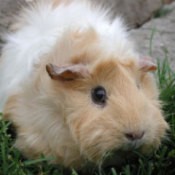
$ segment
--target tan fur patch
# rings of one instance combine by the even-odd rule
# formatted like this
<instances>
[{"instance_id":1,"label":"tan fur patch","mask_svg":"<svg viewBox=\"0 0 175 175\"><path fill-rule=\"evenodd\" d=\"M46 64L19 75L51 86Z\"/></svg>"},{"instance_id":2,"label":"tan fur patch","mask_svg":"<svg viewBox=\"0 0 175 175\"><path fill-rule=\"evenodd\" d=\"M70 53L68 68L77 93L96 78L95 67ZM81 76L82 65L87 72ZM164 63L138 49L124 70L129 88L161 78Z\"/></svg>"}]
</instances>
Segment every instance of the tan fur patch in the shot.
<instances>
[{"instance_id":1,"label":"tan fur patch","mask_svg":"<svg viewBox=\"0 0 175 175\"><path fill-rule=\"evenodd\" d=\"M53 8L55 8L59 6L61 4L67 5L73 1L71 0L52 0L53 2Z\"/></svg>"},{"instance_id":2,"label":"tan fur patch","mask_svg":"<svg viewBox=\"0 0 175 175\"><path fill-rule=\"evenodd\" d=\"M5 106L4 113L4 117L6 120L10 120L10 118L13 112L13 110L15 107L15 105L18 99L18 95L14 95L10 96Z\"/></svg>"},{"instance_id":3,"label":"tan fur patch","mask_svg":"<svg viewBox=\"0 0 175 175\"><path fill-rule=\"evenodd\" d=\"M84 29L83 27L81 30L81 28L75 31L73 31L71 37L73 42L75 42L75 49L87 47L90 44L95 43L93 42L97 41L97 34L95 30L93 28L89 27L90 28L85 29L87 28Z\"/></svg>"}]
</instances>

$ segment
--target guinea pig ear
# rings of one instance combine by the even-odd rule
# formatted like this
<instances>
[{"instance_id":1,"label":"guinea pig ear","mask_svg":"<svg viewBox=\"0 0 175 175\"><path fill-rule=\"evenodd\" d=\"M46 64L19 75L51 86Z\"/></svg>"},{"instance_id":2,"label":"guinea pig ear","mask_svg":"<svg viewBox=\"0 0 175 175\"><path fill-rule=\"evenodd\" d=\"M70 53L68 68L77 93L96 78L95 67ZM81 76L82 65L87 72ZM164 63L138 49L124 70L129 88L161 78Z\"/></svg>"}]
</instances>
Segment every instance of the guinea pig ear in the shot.
<instances>
[{"instance_id":1,"label":"guinea pig ear","mask_svg":"<svg viewBox=\"0 0 175 175\"><path fill-rule=\"evenodd\" d=\"M86 66L82 64L80 64L69 66L64 66L60 67L52 64L48 64L47 66L46 64L46 69L49 75L53 80L68 81L72 81L77 79L86 78L86 77L90 75L89 74L88 70Z\"/></svg>"},{"instance_id":2,"label":"guinea pig ear","mask_svg":"<svg viewBox=\"0 0 175 175\"><path fill-rule=\"evenodd\" d=\"M139 60L139 69L142 71L146 72L155 71L157 69L157 65L154 63L150 57L141 57Z\"/></svg>"}]
</instances>

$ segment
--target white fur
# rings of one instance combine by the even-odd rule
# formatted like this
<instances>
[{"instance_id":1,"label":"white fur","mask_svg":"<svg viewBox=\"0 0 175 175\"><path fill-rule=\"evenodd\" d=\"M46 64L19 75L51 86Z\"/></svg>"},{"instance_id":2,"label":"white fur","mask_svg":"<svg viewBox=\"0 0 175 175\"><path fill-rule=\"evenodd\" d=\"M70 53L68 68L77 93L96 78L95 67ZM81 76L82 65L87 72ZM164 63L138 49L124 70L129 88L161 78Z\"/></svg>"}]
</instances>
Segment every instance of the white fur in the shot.
<instances>
[{"instance_id":1,"label":"white fur","mask_svg":"<svg viewBox=\"0 0 175 175\"><path fill-rule=\"evenodd\" d=\"M93 27L96 31L100 37L103 49L110 53L114 53L122 59L129 56L132 57L134 54L133 50L132 45L129 41L126 30L123 26L121 19L117 18L112 21L109 19L106 11L96 7L96 9L84 1L80 1L76 0L67 5L60 5L53 9L51 0L39 0L35 5L30 8L25 10L21 15L21 19L25 24L17 31L13 33L7 35L6 39L7 41L3 49L0 65L0 111L3 111L3 107L9 95L20 88L21 83L24 82L25 83L30 77L30 75L35 64L38 63L41 56L50 52L55 44L61 38L64 31L72 29L83 29L87 27Z\"/></svg>"}]
</instances>

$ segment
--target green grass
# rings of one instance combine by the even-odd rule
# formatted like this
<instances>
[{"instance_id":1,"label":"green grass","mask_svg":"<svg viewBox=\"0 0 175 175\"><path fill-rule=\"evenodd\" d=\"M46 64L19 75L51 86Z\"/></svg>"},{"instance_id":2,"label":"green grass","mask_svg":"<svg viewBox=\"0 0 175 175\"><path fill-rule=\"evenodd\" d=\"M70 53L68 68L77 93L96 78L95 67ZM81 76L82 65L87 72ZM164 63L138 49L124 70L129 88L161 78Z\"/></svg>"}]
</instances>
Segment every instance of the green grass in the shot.
<instances>
[{"instance_id":1,"label":"green grass","mask_svg":"<svg viewBox=\"0 0 175 175\"><path fill-rule=\"evenodd\" d=\"M105 170L98 169L94 169L93 172L89 170L88 175L175 175L175 113L175 73L171 70L167 60L162 63L158 63L158 70L156 74L158 84L160 88L161 93L160 98L163 102L163 110L165 114L166 119L169 123L171 127L171 130L168 134L168 139L162 144L161 148L151 155L149 156L138 155L137 161L133 160L126 160L122 167L109 167ZM48 164L46 158L42 157L36 160L26 160L13 146L14 141L8 131L10 123L2 120L2 114L0 114L0 175L64 175L62 174L80 175L75 171L70 169L69 173L60 166L52 165Z\"/></svg>"},{"instance_id":2,"label":"green grass","mask_svg":"<svg viewBox=\"0 0 175 175\"><path fill-rule=\"evenodd\" d=\"M165 7L167 6L164 6L162 7L155 12L153 16L155 18L160 18L164 17L168 15L172 12L173 9L167 8Z\"/></svg>"}]
</instances>

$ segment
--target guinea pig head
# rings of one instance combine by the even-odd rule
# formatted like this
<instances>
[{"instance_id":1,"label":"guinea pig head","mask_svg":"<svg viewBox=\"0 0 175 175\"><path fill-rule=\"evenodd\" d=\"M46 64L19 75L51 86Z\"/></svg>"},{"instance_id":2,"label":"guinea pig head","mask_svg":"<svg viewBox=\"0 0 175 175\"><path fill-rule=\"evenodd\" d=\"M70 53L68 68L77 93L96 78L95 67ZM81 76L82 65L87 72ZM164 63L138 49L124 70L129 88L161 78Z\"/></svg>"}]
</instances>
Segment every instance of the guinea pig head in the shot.
<instances>
[{"instance_id":1,"label":"guinea pig head","mask_svg":"<svg viewBox=\"0 0 175 175\"><path fill-rule=\"evenodd\" d=\"M79 148L81 154L92 161L98 162L106 152L119 149L127 150L138 149L142 152L148 152L154 148L157 148L160 144L162 139L165 135L168 125L163 118L158 97L158 91L153 76L148 72L156 69L156 66L148 60L136 62L132 60L123 62L116 59L108 59L101 61L97 61L91 68L83 64L77 64L69 66L61 67L54 65L47 65L47 71L54 86L55 94L61 94L61 98L63 106L65 121L76 144Z\"/></svg>"}]
</instances>

